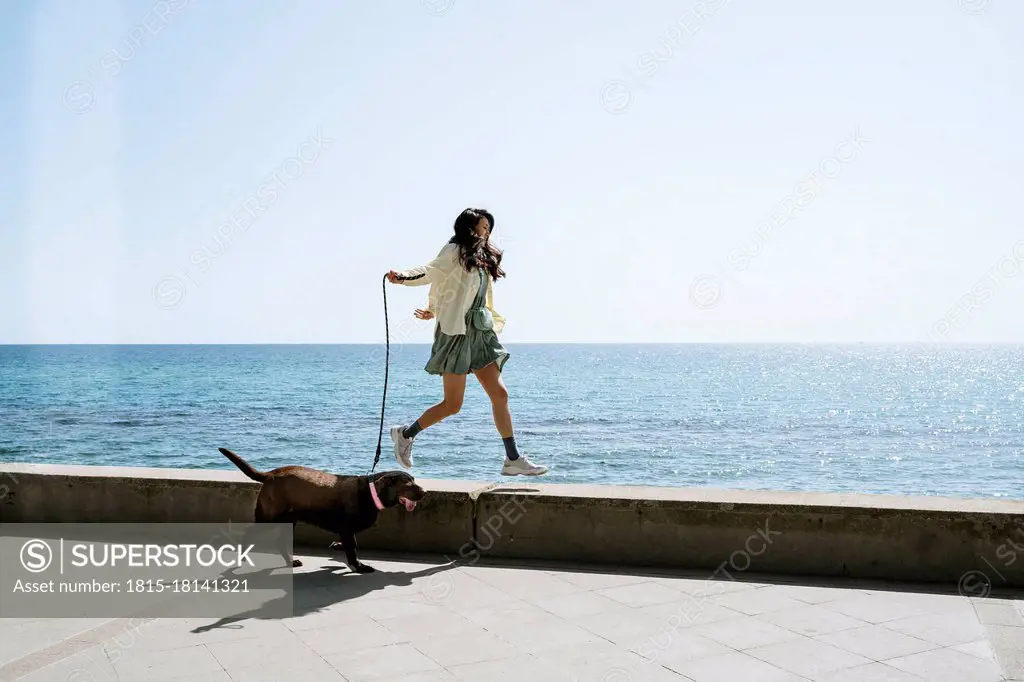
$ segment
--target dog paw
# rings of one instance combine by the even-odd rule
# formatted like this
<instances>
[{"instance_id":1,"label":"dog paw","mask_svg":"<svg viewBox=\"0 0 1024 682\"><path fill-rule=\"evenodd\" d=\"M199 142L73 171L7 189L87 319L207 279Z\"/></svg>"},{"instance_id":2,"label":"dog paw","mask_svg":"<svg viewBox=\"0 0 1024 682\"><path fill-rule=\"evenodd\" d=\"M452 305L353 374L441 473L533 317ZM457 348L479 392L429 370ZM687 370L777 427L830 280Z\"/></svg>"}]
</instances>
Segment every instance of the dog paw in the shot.
<instances>
[{"instance_id":1,"label":"dog paw","mask_svg":"<svg viewBox=\"0 0 1024 682\"><path fill-rule=\"evenodd\" d=\"M339 541L334 541L329 545L329 549L343 551L345 546Z\"/></svg>"},{"instance_id":2,"label":"dog paw","mask_svg":"<svg viewBox=\"0 0 1024 682\"><path fill-rule=\"evenodd\" d=\"M365 564L360 563L354 570L356 573L365 574L372 573L376 571L373 567Z\"/></svg>"},{"instance_id":3,"label":"dog paw","mask_svg":"<svg viewBox=\"0 0 1024 682\"><path fill-rule=\"evenodd\" d=\"M292 567L301 567L303 564L301 560L297 559L293 559L292 562Z\"/></svg>"}]
</instances>

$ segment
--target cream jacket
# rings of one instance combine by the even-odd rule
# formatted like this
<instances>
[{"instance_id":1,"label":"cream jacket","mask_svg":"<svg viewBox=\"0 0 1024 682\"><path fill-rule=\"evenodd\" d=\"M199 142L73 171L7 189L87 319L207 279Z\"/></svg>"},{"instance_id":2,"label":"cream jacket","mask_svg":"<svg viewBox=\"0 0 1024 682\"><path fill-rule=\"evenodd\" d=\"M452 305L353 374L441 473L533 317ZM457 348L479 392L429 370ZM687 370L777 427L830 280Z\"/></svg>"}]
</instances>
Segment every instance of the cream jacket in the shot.
<instances>
[{"instance_id":1,"label":"cream jacket","mask_svg":"<svg viewBox=\"0 0 1024 682\"><path fill-rule=\"evenodd\" d=\"M448 335L466 334L466 314L472 306L479 291L480 279L477 270L467 271L458 259L459 251L457 244L447 243L436 258L426 265L410 269L399 273L405 279L400 282L407 286L421 286L429 284L428 308L434 315L441 332ZM485 306L493 315L495 333L501 334L506 320L493 309L493 282L486 293Z\"/></svg>"}]
</instances>

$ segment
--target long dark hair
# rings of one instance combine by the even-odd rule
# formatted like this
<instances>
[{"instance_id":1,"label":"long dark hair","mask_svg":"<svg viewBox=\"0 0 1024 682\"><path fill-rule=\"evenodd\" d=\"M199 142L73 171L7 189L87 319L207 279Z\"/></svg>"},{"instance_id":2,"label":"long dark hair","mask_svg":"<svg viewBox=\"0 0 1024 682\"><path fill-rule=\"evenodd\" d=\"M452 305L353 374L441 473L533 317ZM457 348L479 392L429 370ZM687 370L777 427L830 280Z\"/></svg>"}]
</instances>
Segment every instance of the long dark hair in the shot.
<instances>
[{"instance_id":1,"label":"long dark hair","mask_svg":"<svg viewBox=\"0 0 1024 682\"><path fill-rule=\"evenodd\" d=\"M502 251L489 242L489 236L495 225L494 217L490 212L484 209L466 208L456 219L454 225L454 235L449 242L458 245L460 253L459 258L463 266L468 270L479 268L486 270L494 281L506 275L500 265L503 255ZM476 228L481 218L486 218L491 228L486 236L481 237L476 233Z\"/></svg>"}]
</instances>

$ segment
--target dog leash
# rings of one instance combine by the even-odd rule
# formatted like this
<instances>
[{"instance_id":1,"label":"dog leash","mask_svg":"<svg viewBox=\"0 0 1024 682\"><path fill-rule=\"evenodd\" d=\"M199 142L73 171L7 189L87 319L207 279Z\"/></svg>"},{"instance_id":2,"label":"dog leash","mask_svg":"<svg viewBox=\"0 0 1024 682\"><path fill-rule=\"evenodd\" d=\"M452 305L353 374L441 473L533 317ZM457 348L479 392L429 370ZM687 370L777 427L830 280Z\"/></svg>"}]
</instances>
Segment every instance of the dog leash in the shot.
<instances>
[{"instance_id":1,"label":"dog leash","mask_svg":"<svg viewBox=\"0 0 1024 682\"><path fill-rule=\"evenodd\" d=\"M380 458L382 450L382 440L389 370L389 354L390 349L389 336L389 326L386 294L388 281L387 275L385 275L382 283L385 323L386 348L385 373L381 411L379 435L373 465L370 473L374 472Z\"/></svg>"},{"instance_id":2,"label":"dog leash","mask_svg":"<svg viewBox=\"0 0 1024 682\"><path fill-rule=\"evenodd\" d=\"M388 277L385 275L382 282L382 287L385 321L386 352L385 365L385 373L384 386L381 409L381 415L378 442L375 454L373 465L370 473L372 474L379 461L382 450L382 440L384 421L389 371L390 348L389 333L389 319L387 307L387 291ZM397 281L407 281L421 279L424 275L421 274L410 277L396 276Z\"/></svg>"}]
</instances>

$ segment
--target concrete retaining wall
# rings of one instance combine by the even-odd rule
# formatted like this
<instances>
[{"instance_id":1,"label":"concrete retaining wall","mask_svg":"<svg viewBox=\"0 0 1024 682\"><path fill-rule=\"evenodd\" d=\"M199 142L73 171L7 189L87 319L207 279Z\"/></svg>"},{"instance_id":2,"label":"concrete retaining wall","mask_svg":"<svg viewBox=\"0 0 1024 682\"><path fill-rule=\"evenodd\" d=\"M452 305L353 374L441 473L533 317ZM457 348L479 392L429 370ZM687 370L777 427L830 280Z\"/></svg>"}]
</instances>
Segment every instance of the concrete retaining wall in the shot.
<instances>
[{"instance_id":1,"label":"concrete retaining wall","mask_svg":"<svg viewBox=\"0 0 1024 682\"><path fill-rule=\"evenodd\" d=\"M0 494L8 487L10 492L0 500L0 522L58 522L189 523L252 522L254 504L260 485L236 471L14 464L0 464ZM471 483L417 480L432 493L410 514L398 509L380 516L377 525L358 536L360 547L371 549L402 549L409 552L453 553L472 537L472 513L468 492L475 486ZM295 544L325 546L337 539L314 527L298 524Z\"/></svg>"},{"instance_id":2,"label":"concrete retaining wall","mask_svg":"<svg viewBox=\"0 0 1024 682\"><path fill-rule=\"evenodd\" d=\"M418 479L429 494L412 514L399 509L381 515L377 525L359 536L361 548L439 553L472 561L481 556L525 558L606 564L697 569L725 577L744 572L885 579L959 584L964 591L977 593L986 582L993 587L1024 587L1024 552L1013 547L1024 547L1024 501L970 500L924 497L763 492L729 490L535 484L533 479L512 479L497 490L485 491L485 483ZM196 522L249 521L258 485L234 471L0 464L0 522ZM324 546L335 538L300 524L295 543Z\"/></svg>"}]
</instances>

